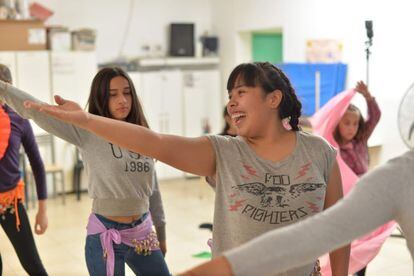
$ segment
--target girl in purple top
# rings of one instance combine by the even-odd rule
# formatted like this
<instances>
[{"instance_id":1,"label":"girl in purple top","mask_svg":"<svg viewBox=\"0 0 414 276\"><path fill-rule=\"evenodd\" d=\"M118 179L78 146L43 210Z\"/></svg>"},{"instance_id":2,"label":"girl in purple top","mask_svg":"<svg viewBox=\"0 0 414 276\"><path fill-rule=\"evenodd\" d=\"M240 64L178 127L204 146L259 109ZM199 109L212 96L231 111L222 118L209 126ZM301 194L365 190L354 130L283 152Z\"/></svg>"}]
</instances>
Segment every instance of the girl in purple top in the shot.
<instances>
[{"instance_id":1,"label":"girl in purple top","mask_svg":"<svg viewBox=\"0 0 414 276\"><path fill-rule=\"evenodd\" d=\"M27 214L22 202L24 198L24 186L19 168L19 157L20 146L22 145L28 157L34 175L39 203L39 207L37 212L34 230L36 234L43 234L46 230L48 225L48 221L46 213L46 199L47 197L44 166L37 146L31 126L28 120L22 118L10 108L0 101L0 120L8 123L2 126L2 130L8 129L8 135L0 137L2 143L6 143L6 147L2 148L0 156L0 223L12 244L25 271L30 275L47 275L38 253ZM11 84L12 80L9 69L5 66L0 64L0 79ZM0 256L0 275L2 275L2 265Z\"/></svg>"},{"instance_id":2,"label":"girl in purple top","mask_svg":"<svg viewBox=\"0 0 414 276\"><path fill-rule=\"evenodd\" d=\"M370 93L364 82L359 81L354 89L361 94L366 99L368 110L368 119L365 121L361 114L360 110L355 106L351 104L339 123L334 133L334 137L340 147L340 152L341 156L345 162L352 170L356 175L360 176L364 174L368 171L369 158L367 141L373 132L380 119L381 112L375 99Z\"/></svg>"},{"instance_id":3,"label":"girl in purple top","mask_svg":"<svg viewBox=\"0 0 414 276\"><path fill-rule=\"evenodd\" d=\"M351 169L356 175L361 176L368 171L369 159L367 142L374 130L380 119L381 113L380 109L375 99L370 93L365 83L361 81L359 81L354 89L361 94L366 99L368 110L368 119L365 121L359 109L351 103L340 121L334 133L334 137L340 148L340 153L343 160ZM359 276L364 276L365 274L366 267L355 274Z\"/></svg>"}]
</instances>

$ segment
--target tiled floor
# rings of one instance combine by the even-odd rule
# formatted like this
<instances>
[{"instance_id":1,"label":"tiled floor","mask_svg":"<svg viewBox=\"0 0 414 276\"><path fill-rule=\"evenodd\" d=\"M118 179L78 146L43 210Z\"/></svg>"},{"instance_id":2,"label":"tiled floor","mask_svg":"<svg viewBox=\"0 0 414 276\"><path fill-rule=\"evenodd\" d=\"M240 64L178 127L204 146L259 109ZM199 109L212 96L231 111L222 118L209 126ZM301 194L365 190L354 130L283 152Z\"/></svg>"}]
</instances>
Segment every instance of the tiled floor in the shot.
<instances>
[{"instance_id":1,"label":"tiled floor","mask_svg":"<svg viewBox=\"0 0 414 276\"><path fill-rule=\"evenodd\" d=\"M161 185L167 221L167 233L168 251L166 259L171 271L175 273L205 261L191 256L209 250L206 242L210 235L209 231L198 229L198 225L203 222L208 222L212 220L214 194L211 188L199 179L184 180L164 181ZM61 200L49 200L48 208L49 228L45 235L35 237L44 264L50 275L88 275L84 259L84 245L86 220L90 212L91 202L85 194L80 202L76 201L74 196L69 196L66 205L62 205ZM380 253L369 266L367 276L412 275L412 262L408 251L405 245L405 240L397 238L388 238ZM16 275L20 276L25 274L10 244L3 231L0 231L0 250L3 261L3 276ZM29 215L33 222L35 211L31 208ZM126 275L134 275L129 270Z\"/></svg>"}]
</instances>

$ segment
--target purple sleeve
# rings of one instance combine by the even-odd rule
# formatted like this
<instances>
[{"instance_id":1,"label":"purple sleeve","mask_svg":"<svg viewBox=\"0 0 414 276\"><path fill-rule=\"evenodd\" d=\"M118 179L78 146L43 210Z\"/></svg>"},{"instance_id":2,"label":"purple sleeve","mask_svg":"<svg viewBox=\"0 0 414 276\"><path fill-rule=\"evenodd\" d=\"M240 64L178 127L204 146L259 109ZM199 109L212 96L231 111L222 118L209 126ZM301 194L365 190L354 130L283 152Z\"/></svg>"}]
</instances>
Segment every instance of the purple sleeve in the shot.
<instances>
[{"instance_id":1,"label":"purple sleeve","mask_svg":"<svg viewBox=\"0 0 414 276\"><path fill-rule=\"evenodd\" d=\"M367 100L368 114L368 118L366 122L366 129L364 134L364 138L367 140L369 139L379 121L381 116L381 112L379 107L374 97L373 99Z\"/></svg>"},{"instance_id":2,"label":"purple sleeve","mask_svg":"<svg viewBox=\"0 0 414 276\"><path fill-rule=\"evenodd\" d=\"M35 139L33 131L31 126L28 120L23 120L22 127L23 136L22 137L22 143L25 151L29 160L35 180L38 199L42 200L47 198L46 178L44 165L37 145Z\"/></svg>"}]
</instances>

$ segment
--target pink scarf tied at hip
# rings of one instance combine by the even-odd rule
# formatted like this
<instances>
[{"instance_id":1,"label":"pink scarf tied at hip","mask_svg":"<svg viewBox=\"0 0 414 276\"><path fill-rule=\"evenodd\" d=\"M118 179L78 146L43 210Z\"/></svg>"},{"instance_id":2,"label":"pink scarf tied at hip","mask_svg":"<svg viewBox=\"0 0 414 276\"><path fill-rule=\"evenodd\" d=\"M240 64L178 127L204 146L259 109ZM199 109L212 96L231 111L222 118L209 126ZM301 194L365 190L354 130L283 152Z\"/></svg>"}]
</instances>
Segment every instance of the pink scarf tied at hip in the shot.
<instances>
[{"instance_id":1,"label":"pink scarf tied at hip","mask_svg":"<svg viewBox=\"0 0 414 276\"><path fill-rule=\"evenodd\" d=\"M152 228L153 223L150 215L140 224L132 228L122 230L112 229L107 229L101 221L92 213L89 217L87 228L87 235L100 234L100 238L106 261L106 266L107 276L114 276L114 265L115 259L113 247L113 243L118 244L124 243L129 246L134 247L137 254L150 255L152 251L160 249L158 240L156 235Z\"/></svg>"},{"instance_id":2,"label":"pink scarf tied at hip","mask_svg":"<svg viewBox=\"0 0 414 276\"><path fill-rule=\"evenodd\" d=\"M328 142L339 150L338 144L335 140L333 134L335 129L348 107L356 93L355 89L351 89L342 92L335 96L318 111L310 119L314 133L324 137ZM348 273L354 273L365 267L379 252L383 243L392 232L396 226L395 222L391 221L381 226L372 232L352 242L351 246L351 250ZM338 151L337 160L341 174L344 196L348 193L357 182L359 178L345 162ZM321 272L323 276L331 276L331 269L328 255L324 255L320 260L321 266ZM362 222L351 222L349 223L364 223Z\"/></svg>"}]
</instances>

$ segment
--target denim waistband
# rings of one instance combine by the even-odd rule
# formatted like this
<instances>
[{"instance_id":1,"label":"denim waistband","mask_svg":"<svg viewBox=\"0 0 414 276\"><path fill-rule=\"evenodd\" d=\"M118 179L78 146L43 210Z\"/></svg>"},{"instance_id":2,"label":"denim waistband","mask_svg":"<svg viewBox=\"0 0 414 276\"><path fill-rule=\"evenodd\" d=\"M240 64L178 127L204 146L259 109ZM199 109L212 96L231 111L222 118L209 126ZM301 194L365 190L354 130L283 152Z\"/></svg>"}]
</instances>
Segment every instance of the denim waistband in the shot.
<instances>
[{"instance_id":1,"label":"denim waistband","mask_svg":"<svg viewBox=\"0 0 414 276\"><path fill-rule=\"evenodd\" d=\"M125 229L132 228L140 224L148 217L149 213L149 212L145 213L144 213L141 217L134 221L130 223L123 223L114 221L107 218L101 215L95 213L95 215L102 223L107 229L114 229L121 230Z\"/></svg>"}]
</instances>

